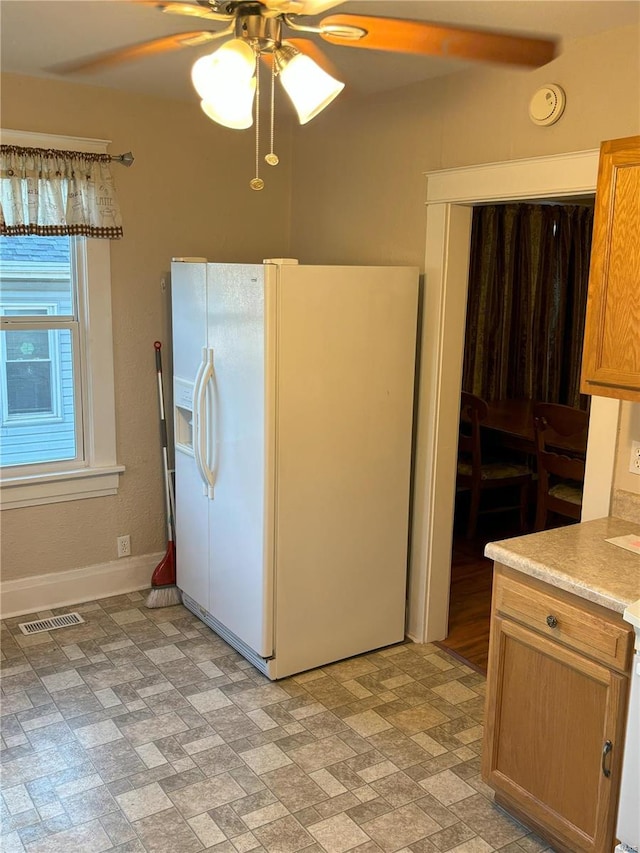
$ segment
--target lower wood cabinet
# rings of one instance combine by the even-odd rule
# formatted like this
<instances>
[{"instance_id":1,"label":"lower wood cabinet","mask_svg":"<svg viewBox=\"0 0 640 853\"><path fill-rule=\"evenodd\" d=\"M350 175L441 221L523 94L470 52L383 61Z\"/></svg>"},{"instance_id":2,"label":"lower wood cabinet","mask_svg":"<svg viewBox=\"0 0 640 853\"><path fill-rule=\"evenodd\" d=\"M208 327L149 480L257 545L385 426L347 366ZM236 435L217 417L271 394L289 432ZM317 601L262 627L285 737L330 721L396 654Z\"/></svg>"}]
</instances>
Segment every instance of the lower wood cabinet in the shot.
<instances>
[{"instance_id":1,"label":"lower wood cabinet","mask_svg":"<svg viewBox=\"0 0 640 853\"><path fill-rule=\"evenodd\" d=\"M495 801L550 841L554 849L570 851L612 851L613 845L632 647L632 633L619 616L498 565L495 571L482 777L496 791Z\"/></svg>"}]
</instances>

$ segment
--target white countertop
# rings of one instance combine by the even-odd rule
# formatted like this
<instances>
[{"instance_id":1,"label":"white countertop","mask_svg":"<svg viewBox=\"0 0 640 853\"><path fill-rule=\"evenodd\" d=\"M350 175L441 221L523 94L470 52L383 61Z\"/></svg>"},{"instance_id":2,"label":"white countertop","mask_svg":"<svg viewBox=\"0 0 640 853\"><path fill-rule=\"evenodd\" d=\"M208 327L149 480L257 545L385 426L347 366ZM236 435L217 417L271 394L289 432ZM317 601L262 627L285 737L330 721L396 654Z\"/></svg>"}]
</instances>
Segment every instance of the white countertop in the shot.
<instances>
[{"instance_id":1,"label":"white countertop","mask_svg":"<svg viewBox=\"0 0 640 853\"><path fill-rule=\"evenodd\" d=\"M632 605L631 614L636 613L640 625L640 556L605 540L630 534L640 534L639 524L616 518L609 517L491 543L486 546L485 555L494 560L557 587L620 613Z\"/></svg>"}]
</instances>

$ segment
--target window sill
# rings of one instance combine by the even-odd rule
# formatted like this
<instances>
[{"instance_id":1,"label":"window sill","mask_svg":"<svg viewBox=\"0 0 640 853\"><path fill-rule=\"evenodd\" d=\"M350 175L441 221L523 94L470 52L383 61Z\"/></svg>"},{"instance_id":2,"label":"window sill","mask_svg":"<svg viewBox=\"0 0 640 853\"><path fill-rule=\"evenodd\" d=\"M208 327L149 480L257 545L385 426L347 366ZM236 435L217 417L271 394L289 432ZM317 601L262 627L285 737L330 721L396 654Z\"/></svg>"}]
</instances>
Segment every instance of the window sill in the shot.
<instances>
[{"instance_id":1,"label":"window sill","mask_svg":"<svg viewBox=\"0 0 640 853\"><path fill-rule=\"evenodd\" d=\"M115 466L77 469L59 472L16 477L8 477L0 479L0 510L12 509L117 494L120 474L125 470L124 466Z\"/></svg>"}]
</instances>

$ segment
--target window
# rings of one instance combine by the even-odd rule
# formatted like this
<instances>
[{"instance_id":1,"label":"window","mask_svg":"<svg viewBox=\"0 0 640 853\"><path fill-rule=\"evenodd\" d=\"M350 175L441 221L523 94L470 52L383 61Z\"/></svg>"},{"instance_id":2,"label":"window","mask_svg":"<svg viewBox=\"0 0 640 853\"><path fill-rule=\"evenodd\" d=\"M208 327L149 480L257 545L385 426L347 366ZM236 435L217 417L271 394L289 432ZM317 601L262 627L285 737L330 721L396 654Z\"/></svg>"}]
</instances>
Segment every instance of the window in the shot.
<instances>
[{"instance_id":1,"label":"window","mask_svg":"<svg viewBox=\"0 0 640 853\"><path fill-rule=\"evenodd\" d=\"M2 260L2 284L0 288L0 313L4 320L0 336L0 400L1 422L0 465L8 466L83 459L81 371L75 362L80 362L80 328L77 309L78 284L75 270L82 267L84 248L82 239L66 237L0 237L0 256Z\"/></svg>"},{"instance_id":2,"label":"window","mask_svg":"<svg viewBox=\"0 0 640 853\"><path fill-rule=\"evenodd\" d=\"M109 240L66 236L44 237L32 236L0 237L0 460L2 509L112 494L117 491L119 473L124 470L115 460L115 423L112 356L109 253ZM80 150L105 151L105 143L55 137L44 138L36 134L19 134L20 140L10 139L12 144ZM9 142L6 136L13 132L3 131L3 142Z\"/></svg>"}]
</instances>

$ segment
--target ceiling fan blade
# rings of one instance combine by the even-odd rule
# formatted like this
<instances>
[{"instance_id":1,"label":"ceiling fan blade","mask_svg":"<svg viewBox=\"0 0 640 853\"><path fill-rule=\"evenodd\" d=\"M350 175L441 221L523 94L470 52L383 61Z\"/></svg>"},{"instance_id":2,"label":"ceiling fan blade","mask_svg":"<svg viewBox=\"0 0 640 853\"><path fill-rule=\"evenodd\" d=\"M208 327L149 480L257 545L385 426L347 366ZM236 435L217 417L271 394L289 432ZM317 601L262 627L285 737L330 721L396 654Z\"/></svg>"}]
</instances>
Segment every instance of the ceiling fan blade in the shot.
<instances>
[{"instance_id":1,"label":"ceiling fan blade","mask_svg":"<svg viewBox=\"0 0 640 853\"><path fill-rule=\"evenodd\" d=\"M183 15L207 20L222 21L233 21L234 15L215 11L204 6L178 0L174 2L161 0L132 0L139 5L143 5L151 7L168 14Z\"/></svg>"},{"instance_id":2,"label":"ceiling fan blade","mask_svg":"<svg viewBox=\"0 0 640 853\"><path fill-rule=\"evenodd\" d=\"M283 14L318 15L346 1L344 0L260 0L270 11L276 11Z\"/></svg>"},{"instance_id":3,"label":"ceiling fan blade","mask_svg":"<svg viewBox=\"0 0 640 853\"><path fill-rule=\"evenodd\" d=\"M220 32L200 31L180 33L152 40L57 66L51 70L60 73L92 72L117 65L144 57L150 56L185 47L200 46L230 33L230 28Z\"/></svg>"},{"instance_id":4,"label":"ceiling fan blade","mask_svg":"<svg viewBox=\"0 0 640 853\"><path fill-rule=\"evenodd\" d=\"M308 39L300 38L287 38L286 42L293 45L302 53L308 56L316 62L324 71L332 76L336 79L340 79L341 73L333 63L316 43Z\"/></svg>"},{"instance_id":5,"label":"ceiling fan blade","mask_svg":"<svg viewBox=\"0 0 640 853\"><path fill-rule=\"evenodd\" d=\"M465 59L539 67L552 60L555 55L556 46L553 40L449 26L427 22L355 15L334 15L323 19L320 23L322 38L333 44L377 50ZM366 35L359 39L348 38L330 30L335 27L355 27L366 30Z\"/></svg>"}]
</instances>

